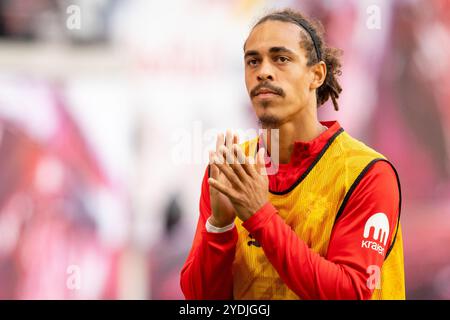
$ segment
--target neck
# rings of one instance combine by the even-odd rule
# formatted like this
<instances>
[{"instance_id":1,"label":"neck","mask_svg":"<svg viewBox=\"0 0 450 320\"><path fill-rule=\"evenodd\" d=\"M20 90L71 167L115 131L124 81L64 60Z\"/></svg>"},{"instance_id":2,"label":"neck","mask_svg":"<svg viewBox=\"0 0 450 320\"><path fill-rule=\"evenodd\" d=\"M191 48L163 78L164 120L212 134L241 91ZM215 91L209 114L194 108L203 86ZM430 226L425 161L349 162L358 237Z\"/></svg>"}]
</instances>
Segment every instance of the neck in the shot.
<instances>
[{"instance_id":1,"label":"neck","mask_svg":"<svg viewBox=\"0 0 450 320\"><path fill-rule=\"evenodd\" d=\"M278 133L263 126L264 131L263 135L265 144L268 148L268 150L272 150L272 142L278 145L278 162L276 158L277 157L272 157L272 161L275 163L279 162L283 164L289 163L293 149L295 141L308 142L314 139L326 130L320 123L317 118L317 111L309 112L309 110L303 110L297 113L294 118L289 121L283 123L275 129L278 129Z\"/></svg>"}]
</instances>

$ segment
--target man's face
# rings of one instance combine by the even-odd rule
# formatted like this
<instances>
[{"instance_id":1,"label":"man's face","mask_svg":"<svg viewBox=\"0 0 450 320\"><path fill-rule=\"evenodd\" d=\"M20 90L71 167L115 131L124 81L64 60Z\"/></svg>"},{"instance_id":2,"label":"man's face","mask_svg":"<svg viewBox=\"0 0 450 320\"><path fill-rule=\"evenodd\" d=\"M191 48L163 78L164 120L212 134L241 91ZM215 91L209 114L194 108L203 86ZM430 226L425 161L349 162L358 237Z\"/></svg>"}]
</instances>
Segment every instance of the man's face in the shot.
<instances>
[{"instance_id":1,"label":"man's face","mask_svg":"<svg viewBox=\"0 0 450 320\"><path fill-rule=\"evenodd\" d=\"M310 86L314 78L314 74L307 65L306 51L300 46L301 36L301 28L292 23L269 20L255 27L247 39L244 50L245 66L245 79L247 89L257 116L263 125L277 127L281 124L290 121L301 109L306 108L315 96L314 88Z\"/></svg>"}]
</instances>

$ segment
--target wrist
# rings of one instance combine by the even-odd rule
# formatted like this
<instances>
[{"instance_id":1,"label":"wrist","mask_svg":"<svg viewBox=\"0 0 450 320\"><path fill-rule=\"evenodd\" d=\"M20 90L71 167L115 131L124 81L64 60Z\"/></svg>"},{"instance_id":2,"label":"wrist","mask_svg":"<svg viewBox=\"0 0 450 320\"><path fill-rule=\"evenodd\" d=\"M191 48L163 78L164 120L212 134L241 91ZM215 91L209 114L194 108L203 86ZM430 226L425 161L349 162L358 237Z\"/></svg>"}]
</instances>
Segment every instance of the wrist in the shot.
<instances>
[{"instance_id":1,"label":"wrist","mask_svg":"<svg viewBox=\"0 0 450 320\"><path fill-rule=\"evenodd\" d=\"M211 215L208 220L209 224L213 226L214 227L218 228L222 228L226 227L230 225L234 222L234 219L230 221L230 220L227 221L218 219Z\"/></svg>"},{"instance_id":2,"label":"wrist","mask_svg":"<svg viewBox=\"0 0 450 320\"><path fill-rule=\"evenodd\" d=\"M205 226L207 232L210 233L224 233L233 229L234 227L235 229L235 223L233 222L230 224L224 227L216 227L212 225L208 219Z\"/></svg>"},{"instance_id":3,"label":"wrist","mask_svg":"<svg viewBox=\"0 0 450 320\"><path fill-rule=\"evenodd\" d=\"M256 206L251 209L243 211L239 214L239 218L244 222L250 218L257 213L269 203L269 201L265 201L265 202L261 204Z\"/></svg>"},{"instance_id":4,"label":"wrist","mask_svg":"<svg viewBox=\"0 0 450 320\"><path fill-rule=\"evenodd\" d=\"M277 213L277 210L269 200L264 206L263 206L248 219L241 225L251 233L255 232L259 229L264 227L272 217L273 215Z\"/></svg>"}]
</instances>

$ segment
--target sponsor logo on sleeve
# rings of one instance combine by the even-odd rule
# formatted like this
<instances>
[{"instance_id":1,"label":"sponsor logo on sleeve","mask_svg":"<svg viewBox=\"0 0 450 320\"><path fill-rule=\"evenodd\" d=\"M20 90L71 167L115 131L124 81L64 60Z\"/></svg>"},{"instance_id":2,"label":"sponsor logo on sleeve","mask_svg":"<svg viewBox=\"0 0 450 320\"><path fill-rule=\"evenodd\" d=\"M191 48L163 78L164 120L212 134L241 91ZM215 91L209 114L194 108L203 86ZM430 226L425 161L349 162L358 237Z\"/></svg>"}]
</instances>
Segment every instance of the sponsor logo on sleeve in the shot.
<instances>
[{"instance_id":1,"label":"sponsor logo on sleeve","mask_svg":"<svg viewBox=\"0 0 450 320\"><path fill-rule=\"evenodd\" d=\"M377 252L381 255L385 254L384 253L385 249L389 235L390 228L389 227L389 222L386 214L380 212L373 215L368 219L365 225L363 235L364 239L362 240L361 247L373 250Z\"/></svg>"}]
</instances>

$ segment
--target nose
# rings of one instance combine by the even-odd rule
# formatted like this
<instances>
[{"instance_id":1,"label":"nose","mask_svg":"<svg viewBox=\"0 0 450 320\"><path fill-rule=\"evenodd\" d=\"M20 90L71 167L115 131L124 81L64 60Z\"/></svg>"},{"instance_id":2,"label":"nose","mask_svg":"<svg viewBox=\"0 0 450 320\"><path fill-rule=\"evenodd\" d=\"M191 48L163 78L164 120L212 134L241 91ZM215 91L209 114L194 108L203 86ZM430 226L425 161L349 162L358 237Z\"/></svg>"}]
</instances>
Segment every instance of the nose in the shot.
<instances>
[{"instance_id":1,"label":"nose","mask_svg":"<svg viewBox=\"0 0 450 320\"><path fill-rule=\"evenodd\" d=\"M273 79L272 75L268 74L262 74L262 73L257 76L258 81L260 81L273 80Z\"/></svg>"},{"instance_id":2,"label":"nose","mask_svg":"<svg viewBox=\"0 0 450 320\"><path fill-rule=\"evenodd\" d=\"M267 63L262 63L258 71L257 78L258 81L274 80L273 73L272 69L269 63L265 62Z\"/></svg>"}]
</instances>

